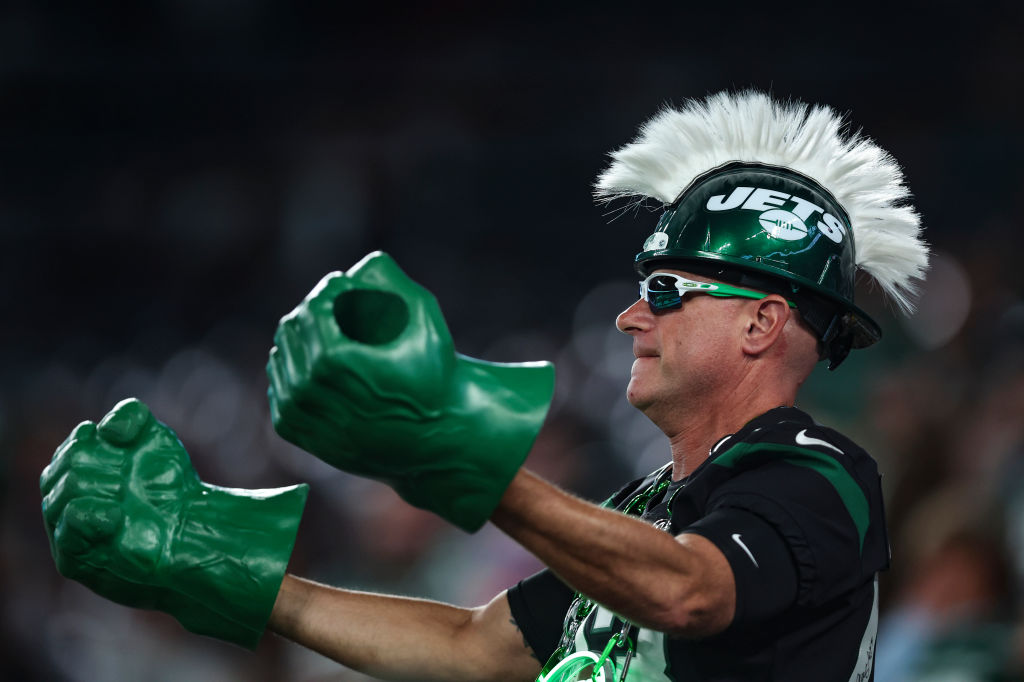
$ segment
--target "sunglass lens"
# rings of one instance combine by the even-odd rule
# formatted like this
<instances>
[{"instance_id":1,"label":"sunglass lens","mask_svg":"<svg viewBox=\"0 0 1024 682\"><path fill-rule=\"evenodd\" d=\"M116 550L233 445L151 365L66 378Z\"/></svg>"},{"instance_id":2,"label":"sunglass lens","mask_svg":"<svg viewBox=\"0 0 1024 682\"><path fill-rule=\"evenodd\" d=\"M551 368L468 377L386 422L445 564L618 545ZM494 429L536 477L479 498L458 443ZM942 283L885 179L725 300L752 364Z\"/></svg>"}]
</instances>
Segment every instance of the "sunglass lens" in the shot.
<instances>
[{"instance_id":1,"label":"sunglass lens","mask_svg":"<svg viewBox=\"0 0 1024 682\"><path fill-rule=\"evenodd\" d=\"M653 292L660 293L666 293L670 292L678 294L677 280L671 276L653 276L648 282L648 289Z\"/></svg>"},{"instance_id":2,"label":"sunglass lens","mask_svg":"<svg viewBox=\"0 0 1024 682\"><path fill-rule=\"evenodd\" d=\"M658 311L681 307L682 303L682 297L678 291L674 289L670 292L666 291L656 291L653 289L649 289L648 294L648 302L652 310Z\"/></svg>"},{"instance_id":3,"label":"sunglass lens","mask_svg":"<svg viewBox=\"0 0 1024 682\"><path fill-rule=\"evenodd\" d=\"M675 278L666 276L654 276L647 281L648 301L652 311L661 311L681 307L682 303L682 297L677 286Z\"/></svg>"}]
</instances>

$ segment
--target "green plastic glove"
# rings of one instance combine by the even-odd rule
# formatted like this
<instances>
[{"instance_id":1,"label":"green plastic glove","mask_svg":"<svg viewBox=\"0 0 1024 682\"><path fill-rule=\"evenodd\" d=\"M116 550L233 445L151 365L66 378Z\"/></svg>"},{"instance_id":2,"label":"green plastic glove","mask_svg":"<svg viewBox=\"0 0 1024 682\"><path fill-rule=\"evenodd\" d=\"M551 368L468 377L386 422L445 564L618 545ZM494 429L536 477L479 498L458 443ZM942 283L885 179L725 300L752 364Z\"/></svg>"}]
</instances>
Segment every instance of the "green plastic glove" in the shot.
<instances>
[{"instance_id":1,"label":"green plastic glove","mask_svg":"<svg viewBox=\"0 0 1024 682\"><path fill-rule=\"evenodd\" d=\"M53 556L61 575L78 581L104 597L128 606L164 611L176 617L187 630L255 648L270 616L290 555L308 491L306 484L270 490L227 489L200 482L184 448L172 430L156 420L142 402L129 398L119 403L98 425L88 421L79 424L59 448L41 476L42 510Z\"/></svg>"},{"instance_id":2,"label":"green plastic glove","mask_svg":"<svg viewBox=\"0 0 1024 682\"><path fill-rule=\"evenodd\" d=\"M323 278L302 303L280 321L267 367L271 416L275 429L284 438L344 471L387 482L410 504L434 512L467 531L475 531L485 523L527 455L548 411L554 387L554 367L546 362L511 364L490 363L457 354L437 301L432 294L409 278L387 254L375 251L345 273L334 272Z\"/></svg>"}]
</instances>

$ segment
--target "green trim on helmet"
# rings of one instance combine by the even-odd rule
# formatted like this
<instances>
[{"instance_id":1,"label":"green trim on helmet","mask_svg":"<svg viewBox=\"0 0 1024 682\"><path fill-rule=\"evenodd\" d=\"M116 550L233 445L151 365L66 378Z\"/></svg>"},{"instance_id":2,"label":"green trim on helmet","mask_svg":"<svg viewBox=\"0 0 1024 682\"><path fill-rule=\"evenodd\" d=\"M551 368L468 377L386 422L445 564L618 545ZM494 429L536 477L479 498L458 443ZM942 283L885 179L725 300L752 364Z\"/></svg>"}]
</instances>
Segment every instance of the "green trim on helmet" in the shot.
<instances>
[{"instance_id":1,"label":"green trim on helmet","mask_svg":"<svg viewBox=\"0 0 1024 682\"><path fill-rule=\"evenodd\" d=\"M634 261L637 271L644 277L656 268L696 262L770 276L773 280L784 280L792 293L810 293L834 310L818 331L827 346L834 341L858 349L875 343L882 334L874 320L854 304L855 248L849 217L837 200L814 180L790 169L757 163L735 162L714 169L695 179L666 210ZM804 302L801 313L811 305Z\"/></svg>"}]
</instances>

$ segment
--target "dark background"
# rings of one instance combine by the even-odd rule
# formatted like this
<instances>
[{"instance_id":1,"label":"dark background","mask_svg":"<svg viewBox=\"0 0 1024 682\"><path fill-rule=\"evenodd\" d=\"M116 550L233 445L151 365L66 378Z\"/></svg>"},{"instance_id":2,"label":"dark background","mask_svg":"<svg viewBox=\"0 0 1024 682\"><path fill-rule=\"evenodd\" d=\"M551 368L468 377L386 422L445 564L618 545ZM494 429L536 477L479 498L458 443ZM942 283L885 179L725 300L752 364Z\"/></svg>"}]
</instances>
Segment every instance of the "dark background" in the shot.
<instances>
[{"instance_id":1,"label":"dark background","mask_svg":"<svg viewBox=\"0 0 1024 682\"><path fill-rule=\"evenodd\" d=\"M1019 473L1024 462L1024 270L1021 266L1024 135L1024 10L1020 3L698 4L487 5L460 2L349 7L234 0L164 1L128 6L13 2L0 9L0 404L3 625L0 678L54 680L365 679L270 636L254 655L185 633L170 618L112 606L55 573L39 517L38 475L66 433L81 419L99 419L118 399L136 394L181 435L201 476L216 484L255 487L310 481L314 486L291 569L329 582L476 604L530 572L537 564L491 528L469 537L401 504L388 489L336 473L280 441L268 426L263 368L276 324L327 271L347 268L373 249L383 249L439 298L460 352L494 361L553 359L558 369L558 397L530 465L578 494L598 498L669 457L661 436L621 399L630 361L629 340L612 329L613 316L636 296L630 261L658 216L642 210L619 217L592 202L591 184L608 159L658 107L729 88L753 87L838 109L901 162L937 258L917 316L902 322L868 285L858 300L884 324L884 344L856 354L836 373L816 372L800 405L869 446L885 470L895 567L885 578L883 608L896 624L909 603L955 631L963 611L1000 629L991 638L994 665L1010 665L1023 528ZM891 664L909 679L929 679L921 660ZM964 572L933 575L932 567L951 565Z\"/></svg>"}]
</instances>

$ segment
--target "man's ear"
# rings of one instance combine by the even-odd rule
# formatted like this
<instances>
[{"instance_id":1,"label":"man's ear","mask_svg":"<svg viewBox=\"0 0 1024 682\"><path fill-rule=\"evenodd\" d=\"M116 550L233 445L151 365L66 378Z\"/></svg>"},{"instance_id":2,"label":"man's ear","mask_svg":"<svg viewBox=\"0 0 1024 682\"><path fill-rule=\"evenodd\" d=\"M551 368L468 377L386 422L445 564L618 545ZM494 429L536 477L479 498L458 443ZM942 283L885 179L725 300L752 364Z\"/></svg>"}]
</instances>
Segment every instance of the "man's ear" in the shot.
<instances>
[{"instance_id":1,"label":"man's ear","mask_svg":"<svg viewBox=\"0 0 1024 682\"><path fill-rule=\"evenodd\" d=\"M746 307L747 315L743 332L742 348L747 355L760 355L769 349L779 340L792 313L786 300L778 295L772 294L762 299L751 301L750 305Z\"/></svg>"}]
</instances>

